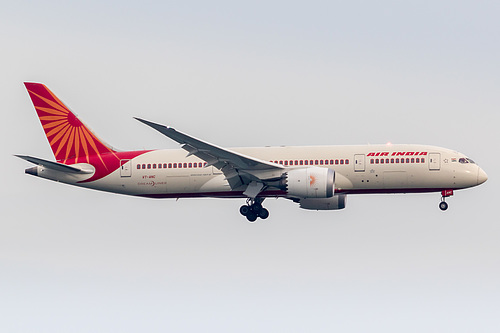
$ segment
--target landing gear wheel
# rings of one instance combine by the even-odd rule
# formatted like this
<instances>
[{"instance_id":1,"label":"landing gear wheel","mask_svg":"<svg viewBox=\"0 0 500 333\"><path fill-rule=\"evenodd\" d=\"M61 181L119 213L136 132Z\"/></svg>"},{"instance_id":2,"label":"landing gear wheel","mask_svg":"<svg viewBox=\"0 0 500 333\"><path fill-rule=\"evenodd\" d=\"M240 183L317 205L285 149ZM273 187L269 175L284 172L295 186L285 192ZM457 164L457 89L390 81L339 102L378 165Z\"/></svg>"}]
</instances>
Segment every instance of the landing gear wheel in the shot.
<instances>
[{"instance_id":1,"label":"landing gear wheel","mask_svg":"<svg viewBox=\"0 0 500 333\"><path fill-rule=\"evenodd\" d=\"M250 207L248 205L244 205L240 207L240 211L239 209L241 215L246 216L247 216L250 211Z\"/></svg>"},{"instance_id":2,"label":"landing gear wheel","mask_svg":"<svg viewBox=\"0 0 500 333\"><path fill-rule=\"evenodd\" d=\"M257 218L266 219L269 217L269 211L262 207L263 198L253 198L255 199L248 198L246 205L241 206L239 210L241 215L245 216L249 222L256 222Z\"/></svg>"},{"instance_id":3,"label":"landing gear wheel","mask_svg":"<svg viewBox=\"0 0 500 333\"><path fill-rule=\"evenodd\" d=\"M253 213L255 212L250 211L249 212L246 216L247 220L250 222L255 222L257 218L257 214Z\"/></svg>"},{"instance_id":4,"label":"landing gear wheel","mask_svg":"<svg viewBox=\"0 0 500 333\"><path fill-rule=\"evenodd\" d=\"M266 208L262 208L259 212L259 214L258 214L261 219L267 219L269 216L269 212Z\"/></svg>"},{"instance_id":5,"label":"landing gear wheel","mask_svg":"<svg viewBox=\"0 0 500 333\"><path fill-rule=\"evenodd\" d=\"M444 211L448 209L448 205L445 201L441 201L443 202L440 202L439 207L442 211Z\"/></svg>"},{"instance_id":6,"label":"landing gear wheel","mask_svg":"<svg viewBox=\"0 0 500 333\"><path fill-rule=\"evenodd\" d=\"M261 204L256 202L257 203L254 203L251 207L252 210L258 215L259 215L259 213L263 208Z\"/></svg>"}]
</instances>

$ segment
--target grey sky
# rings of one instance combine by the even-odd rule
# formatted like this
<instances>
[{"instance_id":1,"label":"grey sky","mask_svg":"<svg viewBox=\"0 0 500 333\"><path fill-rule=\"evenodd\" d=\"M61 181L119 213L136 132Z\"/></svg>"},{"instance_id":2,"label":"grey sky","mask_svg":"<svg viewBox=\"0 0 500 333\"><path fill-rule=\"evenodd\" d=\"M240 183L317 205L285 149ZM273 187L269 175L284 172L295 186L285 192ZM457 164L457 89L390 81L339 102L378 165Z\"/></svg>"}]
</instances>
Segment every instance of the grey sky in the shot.
<instances>
[{"instance_id":1,"label":"grey sky","mask_svg":"<svg viewBox=\"0 0 500 333\"><path fill-rule=\"evenodd\" d=\"M0 15L2 115L0 156L4 170L4 183L0 190L2 211L0 226L0 331L13 332L91 332L308 331L376 332L469 331L495 332L499 324L500 235L494 191L497 187L500 54L500 3L484 1L352 2L254 2L240 5L229 1L203 2L84 2L80 3L15 1L2 5ZM242 200L146 200L75 188L23 175L29 164L12 156L17 153L53 158L22 81L44 82L102 138L119 149L176 148L176 144L131 118L137 116L170 125L221 146L406 143L431 144L459 150L475 160L490 175L486 185L456 193L446 214L438 210L439 194L395 196L349 196L345 211L309 212L286 200L265 200L272 216L264 222L250 224L237 213Z\"/></svg>"}]
</instances>

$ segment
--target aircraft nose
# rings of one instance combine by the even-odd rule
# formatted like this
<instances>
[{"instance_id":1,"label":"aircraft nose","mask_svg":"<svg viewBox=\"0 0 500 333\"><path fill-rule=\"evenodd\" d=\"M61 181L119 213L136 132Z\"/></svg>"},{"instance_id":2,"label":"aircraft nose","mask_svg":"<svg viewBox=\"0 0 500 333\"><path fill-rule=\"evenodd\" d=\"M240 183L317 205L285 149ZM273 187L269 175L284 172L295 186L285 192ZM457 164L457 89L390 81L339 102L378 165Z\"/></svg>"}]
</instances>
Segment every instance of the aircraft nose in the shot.
<instances>
[{"instance_id":1,"label":"aircraft nose","mask_svg":"<svg viewBox=\"0 0 500 333\"><path fill-rule=\"evenodd\" d=\"M485 182L488 178L487 174L479 167L478 168L477 184L479 185Z\"/></svg>"}]
</instances>

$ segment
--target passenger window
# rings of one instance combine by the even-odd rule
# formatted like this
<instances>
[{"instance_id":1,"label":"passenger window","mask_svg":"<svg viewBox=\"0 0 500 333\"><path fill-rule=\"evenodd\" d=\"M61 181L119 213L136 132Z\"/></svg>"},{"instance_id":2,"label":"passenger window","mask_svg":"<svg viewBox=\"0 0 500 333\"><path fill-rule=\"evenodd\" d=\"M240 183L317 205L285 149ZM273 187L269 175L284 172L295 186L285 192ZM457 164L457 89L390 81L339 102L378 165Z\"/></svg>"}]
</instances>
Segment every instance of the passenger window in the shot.
<instances>
[{"instance_id":1,"label":"passenger window","mask_svg":"<svg viewBox=\"0 0 500 333\"><path fill-rule=\"evenodd\" d=\"M379 164L379 159L375 159L375 163L378 164Z\"/></svg>"},{"instance_id":2,"label":"passenger window","mask_svg":"<svg viewBox=\"0 0 500 333\"><path fill-rule=\"evenodd\" d=\"M148 164L147 167L147 169L151 169L151 164Z\"/></svg>"},{"instance_id":3,"label":"passenger window","mask_svg":"<svg viewBox=\"0 0 500 333\"><path fill-rule=\"evenodd\" d=\"M421 158L421 163L425 163L425 159L423 158Z\"/></svg>"},{"instance_id":4,"label":"passenger window","mask_svg":"<svg viewBox=\"0 0 500 333\"><path fill-rule=\"evenodd\" d=\"M295 160L294 163L294 165L298 165L298 160Z\"/></svg>"},{"instance_id":5,"label":"passenger window","mask_svg":"<svg viewBox=\"0 0 500 333\"><path fill-rule=\"evenodd\" d=\"M137 167L137 169L140 169L140 164L138 164Z\"/></svg>"},{"instance_id":6,"label":"passenger window","mask_svg":"<svg viewBox=\"0 0 500 333\"><path fill-rule=\"evenodd\" d=\"M156 169L156 164L153 164L153 169Z\"/></svg>"},{"instance_id":7,"label":"passenger window","mask_svg":"<svg viewBox=\"0 0 500 333\"><path fill-rule=\"evenodd\" d=\"M339 159L335 160L335 164L338 165L339 164L339 160L337 160Z\"/></svg>"},{"instance_id":8,"label":"passenger window","mask_svg":"<svg viewBox=\"0 0 500 333\"><path fill-rule=\"evenodd\" d=\"M184 163L183 166L185 168L187 168L187 163Z\"/></svg>"},{"instance_id":9,"label":"passenger window","mask_svg":"<svg viewBox=\"0 0 500 333\"><path fill-rule=\"evenodd\" d=\"M142 169L146 169L146 165L144 164L142 164Z\"/></svg>"},{"instance_id":10,"label":"passenger window","mask_svg":"<svg viewBox=\"0 0 500 333\"><path fill-rule=\"evenodd\" d=\"M321 160L319 161L321 166L322 164L323 166L323 162L325 161Z\"/></svg>"},{"instance_id":11,"label":"passenger window","mask_svg":"<svg viewBox=\"0 0 500 333\"><path fill-rule=\"evenodd\" d=\"M349 164L349 159L346 159L345 164Z\"/></svg>"},{"instance_id":12,"label":"passenger window","mask_svg":"<svg viewBox=\"0 0 500 333\"><path fill-rule=\"evenodd\" d=\"M420 163L420 158L416 158L416 163Z\"/></svg>"},{"instance_id":13,"label":"passenger window","mask_svg":"<svg viewBox=\"0 0 500 333\"><path fill-rule=\"evenodd\" d=\"M163 166L163 168L167 168L167 163L164 163Z\"/></svg>"},{"instance_id":14,"label":"passenger window","mask_svg":"<svg viewBox=\"0 0 500 333\"><path fill-rule=\"evenodd\" d=\"M178 163L178 168L182 168L182 163Z\"/></svg>"},{"instance_id":15,"label":"passenger window","mask_svg":"<svg viewBox=\"0 0 500 333\"><path fill-rule=\"evenodd\" d=\"M342 158L340 161L341 166L342 165L344 164L344 160Z\"/></svg>"},{"instance_id":16,"label":"passenger window","mask_svg":"<svg viewBox=\"0 0 500 333\"><path fill-rule=\"evenodd\" d=\"M384 159L380 159L380 163L383 164L384 164Z\"/></svg>"},{"instance_id":17,"label":"passenger window","mask_svg":"<svg viewBox=\"0 0 500 333\"><path fill-rule=\"evenodd\" d=\"M396 163L399 163L399 158L397 158L396 161Z\"/></svg>"},{"instance_id":18,"label":"passenger window","mask_svg":"<svg viewBox=\"0 0 500 333\"><path fill-rule=\"evenodd\" d=\"M374 164L374 159L371 159L370 162L372 164Z\"/></svg>"},{"instance_id":19,"label":"passenger window","mask_svg":"<svg viewBox=\"0 0 500 333\"><path fill-rule=\"evenodd\" d=\"M386 162L387 165L389 163L389 159L387 157Z\"/></svg>"},{"instance_id":20,"label":"passenger window","mask_svg":"<svg viewBox=\"0 0 500 333\"><path fill-rule=\"evenodd\" d=\"M288 166L288 161L284 161L284 165L287 166Z\"/></svg>"},{"instance_id":21,"label":"passenger window","mask_svg":"<svg viewBox=\"0 0 500 333\"><path fill-rule=\"evenodd\" d=\"M172 163L169 163L168 166L168 168L172 168Z\"/></svg>"},{"instance_id":22,"label":"passenger window","mask_svg":"<svg viewBox=\"0 0 500 333\"><path fill-rule=\"evenodd\" d=\"M406 163L410 163L410 162L409 158L406 158Z\"/></svg>"},{"instance_id":23,"label":"passenger window","mask_svg":"<svg viewBox=\"0 0 500 333\"><path fill-rule=\"evenodd\" d=\"M306 165L308 165L308 160L305 160L304 163Z\"/></svg>"},{"instance_id":24,"label":"passenger window","mask_svg":"<svg viewBox=\"0 0 500 333\"><path fill-rule=\"evenodd\" d=\"M334 164L334 160L332 158L330 161L330 165L333 165Z\"/></svg>"},{"instance_id":25,"label":"passenger window","mask_svg":"<svg viewBox=\"0 0 500 333\"><path fill-rule=\"evenodd\" d=\"M320 161L316 160L315 161L315 165L318 165L318 162Z\"/></svg>"},{"instance_id":26,"label":"passenger window","mask_svg":"<svg viewBox=\"0 0 500 333\"><path fill-rule=\"evenodd\" d=\"M395 163L394 162L394 158L391 159L391 164Z\"/></svg>"},{"instance_id":27,"label":"passenger window","mask_svg":"<svg viewBox=\"0 0 500 333\"><path fill-rule=\"evenodd\" d=\"M303 165L303 160L300 160L299 164L300 162L300 165Z\"/></svg>"}]
</instances>

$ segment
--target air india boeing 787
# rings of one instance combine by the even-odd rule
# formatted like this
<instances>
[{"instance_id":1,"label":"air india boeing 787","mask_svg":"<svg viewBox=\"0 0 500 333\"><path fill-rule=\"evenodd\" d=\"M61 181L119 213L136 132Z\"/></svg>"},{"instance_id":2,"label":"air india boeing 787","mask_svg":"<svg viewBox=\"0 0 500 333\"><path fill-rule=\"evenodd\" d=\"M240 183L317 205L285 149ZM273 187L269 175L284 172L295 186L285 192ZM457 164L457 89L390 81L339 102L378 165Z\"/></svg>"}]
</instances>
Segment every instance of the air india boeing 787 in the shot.
<instances>
[{"instance_id":1,"label":"air india boeing 787","mask_svg":"<svg viewBox=\"0 0 500 333\"><path fill-rule=\"evenodd\" d=\"M315 210L335 210L345 208L347 194L441 192L440 210L445 210L449 207L444 198L453 195L454 190L469 188L484 183L487 179L486 173L468 157L456 151L438 147L423 145L308 146L300 147L224 148L201 140L167 126L136 118L140 121L180 144L182 149L129 151L117 151L104 143L58 98L42 83L24 83L32 101L55 157L55 161L22 155L15 155L37 165L25 170L28 174L77 186L116 193L153 198L190 198L194 197L245 198L247 203L240 207L240 213L253 223L258 218L266 219L270 212L262 206L264 199L270 197L280 197L290 199L299 204L300 208Z\"/></svg>"}]
</instances>

